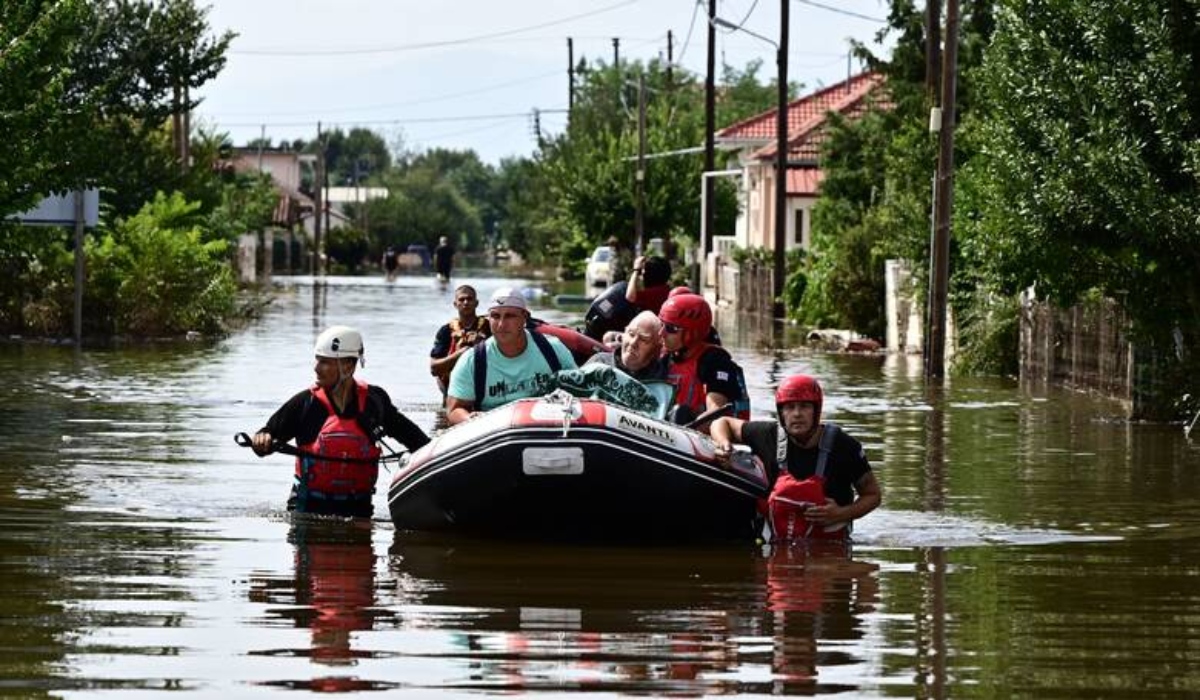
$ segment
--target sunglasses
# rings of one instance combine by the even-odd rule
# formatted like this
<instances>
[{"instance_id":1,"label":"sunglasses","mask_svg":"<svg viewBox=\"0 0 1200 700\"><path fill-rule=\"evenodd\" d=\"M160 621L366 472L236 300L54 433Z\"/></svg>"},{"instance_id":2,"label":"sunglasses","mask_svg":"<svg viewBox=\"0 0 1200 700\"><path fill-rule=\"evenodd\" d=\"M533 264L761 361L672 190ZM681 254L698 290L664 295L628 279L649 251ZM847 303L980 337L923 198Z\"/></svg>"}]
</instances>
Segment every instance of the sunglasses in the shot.
<instances>
[{"instance_id":1,"label":"sunglasses","mask_svg":"<svg viewBox=\"0 0 1200 700\"><path fill-rule=\"evenodd\" d=\"M664 332L670 334L678 333L683 329L679 326L671 323L664 323L663 328Z\"/></svg>"}]
</instances>

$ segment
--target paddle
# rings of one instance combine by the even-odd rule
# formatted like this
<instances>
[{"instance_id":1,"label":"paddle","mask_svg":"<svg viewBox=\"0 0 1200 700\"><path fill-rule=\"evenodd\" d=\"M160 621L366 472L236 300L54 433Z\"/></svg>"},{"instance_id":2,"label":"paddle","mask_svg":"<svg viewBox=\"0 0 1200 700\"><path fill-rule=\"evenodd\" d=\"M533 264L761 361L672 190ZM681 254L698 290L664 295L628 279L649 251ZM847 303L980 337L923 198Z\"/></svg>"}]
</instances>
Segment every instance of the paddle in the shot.
<instances>
[{"instance_id":1,"label":"paddle","mask_svg":"<svg viewBox=\"0 0 1200 700\"><path fill-rule=\"evenodd\" d=\"M299 449L289 444L277 440L272 442L271 451L294 456L330 461L358 463L371 463L393 461L400 461L407 453L403 451L399 452L392 451L388 446L390 454L375 459L348 457L330 457ZM252 438L246 433L242 432L234 435L234 442L240 446L249 448L253 447Z\"/></svg>"},{"instance_id":2,"label":"paddle","mask_svg":"<svg viewBox=\"0 0 1200 700\"><path fill-rule=\"evenodd\" d=\"M730 402L718 407L707 411L701 414L690 422L684 425L685 428L691 429L695 429L716 419L733 413L734 405Z\"/></svg>"}]
</instances>

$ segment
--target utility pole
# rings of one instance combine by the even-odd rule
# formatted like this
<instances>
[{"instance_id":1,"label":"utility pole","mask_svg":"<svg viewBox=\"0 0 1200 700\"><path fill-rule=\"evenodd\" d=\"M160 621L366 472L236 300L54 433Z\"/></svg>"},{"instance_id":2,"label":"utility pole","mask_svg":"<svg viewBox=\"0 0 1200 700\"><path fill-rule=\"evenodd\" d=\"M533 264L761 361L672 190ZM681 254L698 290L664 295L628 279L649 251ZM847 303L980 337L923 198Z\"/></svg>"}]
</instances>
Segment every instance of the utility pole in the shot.
<instances>
[{"instance_id":1,"label":"utility pole","mask_svg":"<svg viewBox=\"0 0 1200 700\"><path fill-rule=\"evenodd\" d=\"M568 118L568 125L573 111L575 93L575 73L573 43L573 38L567 37L568 57L568 77L569 81Z\"/></svg>"},{"instance_id":2,"label":"utility pole","mask_svg":"<svg viewBox=\"0 0 1200 700\"><path fill-rule=\"evenodd\" d=\"M323 245L322 228L322 220L324 212L324 145L321 125L318 121L317 130L317 154L314 175L314 225L313 258L311 273L314 277L320 276L323 270L321 255Z\"/></svg>"},{"instance_id":3,"label":"utility pole","mask_svg":"<svg viewBox=\"0 0 1200 700\"><path fill-rule=\"evenodd\" d=\"M646 244L644 224L645 192L645 182L646 120L646 95L645 76L643 72L639 75L638 86L638 156L636 176L636 197L635 230L638 254L644 253Z\"/></svg>"},{"instance_id":4,"label":"utility pole","mask_svg":"<svg viewBox=\"0 0 1200 700\"><path fill-rule=\"evenodd\" d=\"M717 0L708 0L707 45L705 94L705 132L704 173L715 171L715 69ZM703 219L702 223L703 235L701 250L702 254L701 265L705 264L707 255L713 251L714 224L715 220L714 185L712 177L703 177Z\"/></svg>"},{"instance_id":5,"label":"utility pole","mask_svg":"<svg viewBox=\"0 0 1200 700\"><path fill-rule=\"evenodd\" d=\"M612 39L613 51L613 66L619 68L620 63L619 52L619 48L620 40L617 36Z\"/></svg>"},{"instance_id":6,"label":"utility pole","mask_svg":"<svg viewBox=\"0 0 1200 700\"><path fill-rule=\"evenodd\" d=\"M673 80L673 66L674 62L673 49L673 31L668 29L667 38L667 57L666 76L667 90L670 92Z\"/></svg>"},{"instance_id":7,"label":"utility pole","mask_svg":"<svg viewBox=\"0 0 1200 700\"><path fill-rule=\"evenodd\" d=\"M774 317L779 318L785 317L783 294L786 271L787 189L788 131L788 80L787 75L789 20L789 8L791 0L780 0L780 38L777 57L778 71L778 96L775 210L773 291L774 299Z\"/></svg>"},{"instance_id":8,"label":"utility pole","mask_svg":"<svg viewBox=\"0 0 1200 700\"><path fill-rule=\"evenodd\" d=\"M949 251L953 194L954 144L959 6L958 0L947 0L945 43L942 68L941 109L939 136L939 154L936 182L934 235L930 275L930 313L928 353L925 359L925 374L927 379L943 377L947 328L948 285L949 271Z\"/></svg>"},{"instance_id":9,"label":"utility pole","mask_svg":"<svg viewBox=\"0 0 1200 700\"><path fill-rule=\"evenodd\" d=\"M940 16L941 0L927 0L925 37L926 59L926 73L925 78L927 93L931 101L936 105L938 97L939 87L938 72L940 68Z\"/></svg>"},{"instance_id":10,"label":"utility pole","mask_svg":"<svg viewBox=\"0 0 1200 700\"><path fill-rule=\"evenodd\" d=\"M533 110L533 125L535 140L540 149L542 143L542 138L540 126L540 110L536 106Z\"/></svg>"}]
</instances>

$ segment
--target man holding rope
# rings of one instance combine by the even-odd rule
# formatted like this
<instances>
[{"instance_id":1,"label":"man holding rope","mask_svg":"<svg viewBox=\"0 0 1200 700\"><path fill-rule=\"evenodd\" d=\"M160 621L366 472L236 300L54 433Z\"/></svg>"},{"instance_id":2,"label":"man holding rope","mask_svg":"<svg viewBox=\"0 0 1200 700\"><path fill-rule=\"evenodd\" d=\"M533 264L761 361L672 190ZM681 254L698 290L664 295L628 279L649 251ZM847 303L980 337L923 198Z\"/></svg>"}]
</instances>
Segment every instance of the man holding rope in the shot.
<instances>
[{"instance_id":1,"label":"man holding rope","mask_svg":"<svg viewBox=\"0 0 1200 700\"><path fill-rule=\"evenodd\" d=\"M355 368L365 360L362 336L357 330L346 326L333 326L321 333L314 347L316 383L289 399L253 437L251 446L260 457L275 451L279 444L295 439L298 449L293 487L288 502L288 509L300 512L355 517L372 517L372 501L381 453L378 442L384 435L394 438L412 451L428 443L430 438L409 419L399 412L383 389L354 378Z\"/></svg>"}]
</instances>

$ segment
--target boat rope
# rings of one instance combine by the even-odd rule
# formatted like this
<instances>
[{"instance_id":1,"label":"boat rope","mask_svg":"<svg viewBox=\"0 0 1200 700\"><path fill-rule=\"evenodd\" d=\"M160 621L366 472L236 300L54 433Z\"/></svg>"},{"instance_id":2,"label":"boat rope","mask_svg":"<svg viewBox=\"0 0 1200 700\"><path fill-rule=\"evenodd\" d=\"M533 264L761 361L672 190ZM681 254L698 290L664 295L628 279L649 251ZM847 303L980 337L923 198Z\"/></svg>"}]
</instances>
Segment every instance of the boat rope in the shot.
<instances>
[{"instance_id":1,"label":"boat rope","mask_svg":"<svg viewBox=\"0 0 1200 700\"><path fill-rule=\"evenodd\" d=\"M1198 411L1196 415L1192 420L1185 430L1185 439L1190 439L1190 435L1200 417L1200 411Z\"/></svg>"},{"instance_id":2,"label":"boat rope","mask_svg":"<svg viewBox=\"0 0 1200 700\"><path fill-rule=\"evenodd\" d=\"M574 410L576 401L576 397L568 392L561 389L558 389L544 397L543 401L547 404L559 406L562 412L563 426L562 438L568 437L570 428L574 417Z\"/></svg>"}]
</instances>

